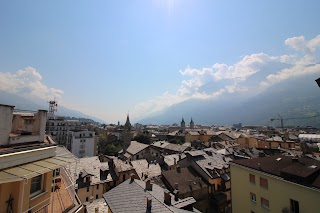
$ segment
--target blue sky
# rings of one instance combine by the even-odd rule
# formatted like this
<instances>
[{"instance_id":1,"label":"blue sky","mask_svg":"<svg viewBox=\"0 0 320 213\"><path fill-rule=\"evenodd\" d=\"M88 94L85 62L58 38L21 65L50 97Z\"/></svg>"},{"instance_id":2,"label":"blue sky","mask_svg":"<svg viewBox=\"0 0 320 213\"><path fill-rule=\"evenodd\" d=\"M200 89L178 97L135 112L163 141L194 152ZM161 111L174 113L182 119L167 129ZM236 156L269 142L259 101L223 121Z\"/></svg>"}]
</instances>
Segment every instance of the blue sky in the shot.
<instances>
[{"instance_id":1,"label":"blue sky","mask_svg":"<svg viewBox=\"0 0 320 213\"><path fill-rule=\"evenodd\" d=\"M211 69L211 77L219 71L221 63L231 67L244 60L245 56L260 57L262 53L270 58L288 55L298 50L306 52L304 48L295 48L303 36L303 42L314 41L309 44L318 51L319 15L320 1L300 1L296 0L278 1L238 1L164 0L132 0L122 1L0 1L0 76L3 80L1 89L28 97L33 96L46 99L56 97L62 105L100 118L110 122L124 122L127 112L135 120L151 112L157 111L176 103L193 97L195 90L185 92L192 87L198 87L209 81L208 77L197 71ZM25 87L16 88L17 83ZM300 39L286 40L295 37Z\"/></svg>"}]
</instances>

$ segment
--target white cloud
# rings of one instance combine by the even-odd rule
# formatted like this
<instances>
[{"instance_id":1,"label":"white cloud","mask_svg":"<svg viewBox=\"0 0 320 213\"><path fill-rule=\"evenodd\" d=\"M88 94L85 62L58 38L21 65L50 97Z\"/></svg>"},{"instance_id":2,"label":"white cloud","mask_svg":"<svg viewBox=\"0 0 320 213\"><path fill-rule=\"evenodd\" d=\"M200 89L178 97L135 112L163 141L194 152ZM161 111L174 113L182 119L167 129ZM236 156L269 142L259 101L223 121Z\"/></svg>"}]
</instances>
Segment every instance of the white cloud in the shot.
<instances>
[{"instance_id":1,"label":"white cloud","mask_svg":"<svg viewBox=\"0 0 320 213\"><path fill-rule=\"evenodd\" d=\"M282 70L278 70L273 74L268 75L265 80L260 83L261 87L266 87L271 85L282 81L292 77L308 74L320 72L320 64L317 64L317 60L319 57L317 56L315 51L320 47L320 34L314 38L308 41L307 42L303 36L289 38L285 40L285 44L289 46L294 49L304 53L305 54L299 55L289 55L291 56L286 55L280 56L280 61L290 61L291 67Z\"/></svg>"},{"instance_id":2,"label":"white cloud","mask_svg":"<svg viewBox=\"0 0 320 213\"><path fill-rule=\"evenodd\" d=\"M316 50L320 47L320 35L308 41L303 36L290 38L286 39L284 43L298 52L276 56L269 56L268 54L262 53L247 55L237 62L231 65L229 65L222 63L215 63L212 67L208 67L200 69L190 68L189 66L184 70L179 70L179 73L185 78L178 89L174 94L167 92L150 100L140 103L135 108L136 117L153 113L164 109L173 105L189 99L214 99L228 93L251 92L258 92L273 84L295 76L313 73L320 72L320 64L315 63L318 58ZM256 86L250 89L242 85L246 85L246 79L252 75L259 72L264 66L272 62L286 63L287 68L280 70L275 69L273 74L268 75L262 82L256 82ZM200 87L209 82L218 83L222 86L211 93L201 92Z\"/></svg>"},{"instance_id":3,"label":"white cloud","mask_svg":"<svg viewBox=\"0 0 320 213\"><path fill-rule=\"evenodd\" d=\"M312 52L316 51L316 49L320 47L320 35L317 36L309 41L306 41L304 37L304 36L295 37L289 38L285 40L285 44L294 49L299 51L303 51Z\"/></svg>"},{"instance_id":4,"label":"white cloud","mask_svg":"<svg viewBox=\"0 0 320 213\"><path fill-rule=\"evenodd\" d=\"M2 90L19 95L22 95L28 97L36 98L40 98L45 100L49 100L55 97L58 99L62 97L63 91L59 89L49 87L42 82L42 77L39 72L35 69L31 67L24 68L26 69L19 70L13 73L9 72L0 72L0 90Z\"/></svg>"}]
</instances>

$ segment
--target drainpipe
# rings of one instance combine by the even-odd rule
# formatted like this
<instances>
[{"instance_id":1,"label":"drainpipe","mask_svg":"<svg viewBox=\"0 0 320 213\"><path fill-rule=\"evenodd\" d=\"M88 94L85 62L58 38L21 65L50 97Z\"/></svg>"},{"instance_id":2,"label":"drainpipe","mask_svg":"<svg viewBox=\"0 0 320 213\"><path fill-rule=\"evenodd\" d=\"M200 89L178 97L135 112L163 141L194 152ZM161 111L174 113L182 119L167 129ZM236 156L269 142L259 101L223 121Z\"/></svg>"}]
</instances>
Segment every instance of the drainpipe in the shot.
<instances>
[{"instance_id":1,"label":"drainpipe","mask_svg":"<svg viewBox=\"0 0 320 213\"><path fill-rule=\"evenodd\" d=\"M23 208L23 204L24 192L24 187L25 189L24 185L27 184L28 179L24 176L23 178L22 187L22 194L21 199L20 212L22 213Z\"/></svg>"}]
</instances>

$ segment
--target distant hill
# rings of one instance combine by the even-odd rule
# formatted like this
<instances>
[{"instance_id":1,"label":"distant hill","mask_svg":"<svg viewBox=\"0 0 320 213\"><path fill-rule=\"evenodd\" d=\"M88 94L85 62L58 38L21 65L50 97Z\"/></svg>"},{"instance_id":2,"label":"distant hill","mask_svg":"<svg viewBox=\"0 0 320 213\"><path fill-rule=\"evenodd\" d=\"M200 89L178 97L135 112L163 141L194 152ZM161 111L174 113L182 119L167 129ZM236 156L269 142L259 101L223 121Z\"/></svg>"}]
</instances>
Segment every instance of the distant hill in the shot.
<instances>
[{"instance_id":1,"label":"distant hill","mask_svg":"<svg viewBox=\"0 0 320 213\"><path fill-rule=\"evenodd\" d=\"M250 125L280 125L280 121L275 121L271 122L270 118L278 117L277 112L284 118L296 118L317 116L317 117L305 119L292 119L284 121L284 125L303 126L311 126L320 127L320 112L320 89L317 85L314 80L318 78L318 75L306 75L290 79L274 85L270 87L266 90L256 95L249 97L244 94L226 94L222 97L215 100L205 100L193 99L174 105L167 109L154 115L141 120L140 123L147 124L171 124L176 122L180 122L182 115L187 123L189 123L191 116L196 124L219 125L231 125L234 123L240 123ZM206 85L206 88L211 88L210 85Z\"/></svg>"},{"instance_id":2,"label":"distant hill","mask_svg":"<svg viewBox=\"0 0 320 213\"><path fill-rule=\"evenodd\" d=\"M49 105L44 101L39 100L38 102L29 100L26 98L18 96L19 95L12 94L8 92L0 90L0 104L12 105L15 106L15 109L31 110L35 111L39 109L43 109L48 110ZM75 110L69 109L60 105L58 107L58 111L56 115L69 117L82 118L86 118L91 119L97 122L103 123L107 123L104 120L97 118L93 116L87 115L81 112Z\"/></svg>"}]
</instances>

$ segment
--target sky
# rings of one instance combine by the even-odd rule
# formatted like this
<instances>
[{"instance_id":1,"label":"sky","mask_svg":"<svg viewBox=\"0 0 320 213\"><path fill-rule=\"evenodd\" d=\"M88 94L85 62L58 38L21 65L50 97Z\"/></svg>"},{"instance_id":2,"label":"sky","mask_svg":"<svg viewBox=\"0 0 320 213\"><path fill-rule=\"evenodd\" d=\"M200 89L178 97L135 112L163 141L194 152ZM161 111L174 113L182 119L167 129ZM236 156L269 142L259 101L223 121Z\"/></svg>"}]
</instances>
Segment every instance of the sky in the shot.
<instances>
[{"instance_id":1,"label":"sky","mask_svg":"<svg viewBox=\"0 0 320 213\"><path fill-rule=\"evenodd\" d=\"M278 61L292 65L290 70L277 70L258 85L263 87L301 73L301 67L308 67L319 62L320 32L319 24L320 16L320 1L316 0L303 1L299 0L267 1L219 0L169 0L85 1L0 1L0 89L27 97L33 97L49 100L56 98L61 105L99 118L111 123L124 122L128 112L133 121L191 98L213 98L226 92L245 91L249 88L237 87L238 82L259 71L261 64ZM211 81L216 82L231 78L234 83L222 85L221 89L209 94L198 91L201 86ZM310 68L310 72L319 72L319 66Z\"/></svg>"}]
</instances>

